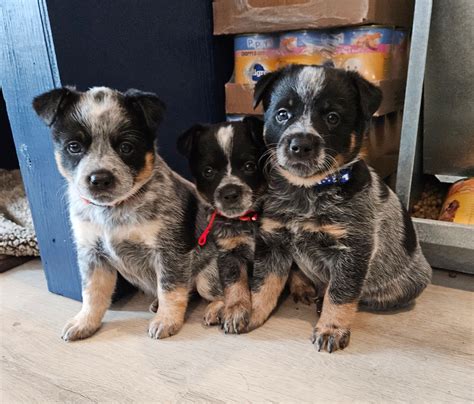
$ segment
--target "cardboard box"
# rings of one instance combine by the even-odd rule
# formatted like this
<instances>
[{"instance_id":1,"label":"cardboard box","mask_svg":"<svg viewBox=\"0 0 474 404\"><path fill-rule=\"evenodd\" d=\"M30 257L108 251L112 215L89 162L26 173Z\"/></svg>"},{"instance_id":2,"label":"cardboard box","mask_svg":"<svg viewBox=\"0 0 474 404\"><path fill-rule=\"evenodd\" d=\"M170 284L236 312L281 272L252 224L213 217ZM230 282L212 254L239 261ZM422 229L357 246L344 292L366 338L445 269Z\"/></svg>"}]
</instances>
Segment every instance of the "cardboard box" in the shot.
<instances>
[{"instance_id":1,"label":"cardboard box","mask_svg":"<svg viewBox=\"0 0 474 404\"><path fill-rule=\"evenodd\" d=\"M214 20L214 34L227 34L272 32L305 29L315 29L357 25L376 24L406 27L411 27L413 16L413 0L214 0L213 4Z\"/></svg>"},{"instance_id":2,"label":"cardboard box","mask_svg":"<svg viewBox=\"0 0 474 404\"><path fill-rule=\"evenodd\" d=\"M237 114L260 115L264 113L260 104L255 111L252 107L253 103L253 86L228 82L225 86L226 102L226 114ZM373 83L381 87L383 94L383 101L375 116L381 116L391 112L400 110L403 106L405 87L405 81L400 79L386 80L380 81Z\"/></svg>"}]
</instances>

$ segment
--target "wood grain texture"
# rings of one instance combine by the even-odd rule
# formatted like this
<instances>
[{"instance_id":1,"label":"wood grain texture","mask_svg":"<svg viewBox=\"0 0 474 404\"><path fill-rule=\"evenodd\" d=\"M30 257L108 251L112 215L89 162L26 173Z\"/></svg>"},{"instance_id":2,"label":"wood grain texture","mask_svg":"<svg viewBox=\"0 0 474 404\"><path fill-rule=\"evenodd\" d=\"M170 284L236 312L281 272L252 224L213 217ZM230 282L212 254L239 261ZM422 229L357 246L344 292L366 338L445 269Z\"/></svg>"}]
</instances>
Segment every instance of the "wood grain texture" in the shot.
<instances>
[{"instance_id":1,"label":"wood grain texture","mask_svg":"<svg viewBox=\"0 0 474 404\"><path fill-rule=\"evenodd\" d=\"M31 103L34 96L61 85L49 24L45 0L1 0L0 5L0 21L2 57L1 72L2 87L23 179L28 197L46 274L49 289L53 292L76 299L81 299L80 277L77 268L75 251L72 243L64 194L65 185L56 168L49 130L34 113Z\"/></svg>"},{"instance_id":2,"label":"wood grain texture","mask_svg":"<svg viewBox=\"0 0 474 404\"><path fill-rule=\"evenodd\" d=\"M90 339L68 344L59 339L59 333L65 322L80 309L79 303L47 292L39 260L0 275L1 323L1 392L2 402L212 402L442 402L450 403L473 402L473 278L461 275L450 283L462 285L465 290L431 284L412 310L393 314L357 313L350 345L346 350L332 354L316 352L309 339L316 316L314 306L295 305L290 299L286 299L264 326L247 335L224 335L216 328L204 328L200 323L206 305L202 302L191 303L185 325L178 335L162 341L151 340L147 335L147 324L152 315L146 310L152 299L139 294L118 303L106 314L104 327Z\"/></svg>"}]
</instances>

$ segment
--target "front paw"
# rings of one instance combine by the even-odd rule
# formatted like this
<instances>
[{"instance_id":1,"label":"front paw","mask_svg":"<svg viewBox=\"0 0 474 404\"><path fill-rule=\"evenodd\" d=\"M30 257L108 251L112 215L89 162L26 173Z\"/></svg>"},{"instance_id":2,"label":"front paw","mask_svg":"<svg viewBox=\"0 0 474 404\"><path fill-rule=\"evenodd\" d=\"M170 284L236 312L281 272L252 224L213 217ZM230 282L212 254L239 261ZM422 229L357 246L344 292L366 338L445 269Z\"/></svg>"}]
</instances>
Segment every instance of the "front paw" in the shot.
<instances>
[{"instance_id":1,"label":"front paw","mask_svg":"<svg viewBox=\"0 0 474 404\"><path fill-rule=\"evenodd\" d=\"M335 325L321 325L317 324L314 328L312 338L312 342L318 350L318 352L325 349L330 353L331 353L339 349L341 350L347 347L349 343L351 334L350 329L346 328L339 327Z\"/></svg>"},{"instance_id":2,"label":"front paw","mask_svg":"<svg viewBox=\"0 0 474 404\"><path fill-rule=\"evenodd\" d=\"M61 338L65 341L73 341L87 338L91 336L99 329L101 324L98 324L89 320L87 317L78 315L70 320L65 326L62 331Z\"/></svg>"},{"instance_id":3,"label":"front paw","mask_svg":"<svg viewBox=\"0 0 474 404\"><path fill-rule=\"evenodd\" d=\"M154 339L163 339L171 336L175 334L180 330L182 326L182 322L180 322L175 319L168 317L163 316L158 313L150 322L149 326L148 331L149 336Z\"/></svg>"},{"instance_id":4,"label":"front paw","mask_svg":"<svg viewBox=\"0 0 474 404\"><path fill-rule=\"evenodd\" d=\"M224 306L224 302L219 300L220 301L214 301L208 304L203 319L203 324L206 326L210 326L217 325L221 323L222 313Z\"/></svg>"},{"instance_id":5,"label":"front paw","mask_svg":"<svg viewBox=\"0 0 474 404\"><path fill-rule=\"evenodd\" d=\"M234 334L239 334L248 330L250 319L250 309L240 302L235 304L224 308L223 317L222 328L227 335L227 333Z\"/></svg>"}]
</instances>

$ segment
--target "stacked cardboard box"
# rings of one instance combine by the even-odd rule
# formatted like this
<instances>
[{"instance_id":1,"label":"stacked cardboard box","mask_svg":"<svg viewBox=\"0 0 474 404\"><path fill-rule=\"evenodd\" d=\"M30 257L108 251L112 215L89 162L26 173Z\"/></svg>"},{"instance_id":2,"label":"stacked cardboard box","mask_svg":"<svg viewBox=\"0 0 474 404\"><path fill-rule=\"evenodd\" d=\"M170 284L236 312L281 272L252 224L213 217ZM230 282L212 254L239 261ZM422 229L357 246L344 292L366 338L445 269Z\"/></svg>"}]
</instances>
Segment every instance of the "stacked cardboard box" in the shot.
<instances>
[{"instance_id":1,"label":"stacked cardboard box","mask_svg":"<svg viewBox=\"0 0 474 404\"><path fill-rule=\"evenodd\" d=\"M315 29L374 24L405 27L411 27L413 16L413 0L214 0L213 4L214 18L214 35L265 32L273 32L304 29Z\"/></svg>"},{"instance_id":2,"label":"stacked cardboard box","mask_svg":"<svg viewBox=\"0 0 474 404\"><path fill-rule=\"evenodd\" d=\"M214 35L227 34L262 33L309 29L322 29L373 24L411 28L414 0L247 0L213 0L214 18ZM395 78L373 82L383 91L383 101L373 121L367 140L367 160L374 165L381 175L386 176L394 172L397 164L401 114L399 112L403 106L405 83L405 79ZM253 86L230 82L225 85L227 114L236 115L249 114L262 115L261 107L253 110ZM380 147L381 144L390 145L389 150L385 147Z\"/></svg>"}]
</instances>

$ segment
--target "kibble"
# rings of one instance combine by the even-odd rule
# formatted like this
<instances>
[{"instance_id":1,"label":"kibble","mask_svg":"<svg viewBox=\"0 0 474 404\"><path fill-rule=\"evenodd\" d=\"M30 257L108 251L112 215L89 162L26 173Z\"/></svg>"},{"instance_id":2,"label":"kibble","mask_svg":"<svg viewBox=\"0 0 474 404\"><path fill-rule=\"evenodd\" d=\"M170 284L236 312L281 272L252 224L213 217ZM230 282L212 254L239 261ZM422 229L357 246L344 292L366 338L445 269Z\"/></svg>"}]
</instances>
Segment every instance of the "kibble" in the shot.
<instances>
[{"instance_id":1,"label":"kibble","mask_svg":"<svg viewBox=\"0 0 474 404\"><path fill-rule=\"evenodd\" d=\"M412 212L413 217L428 219L437 220L439 216L444 196L444 192L441 186L437 184L432 182L426 183L418 201L413 205Z\"/></svg>"}]
</instances>

